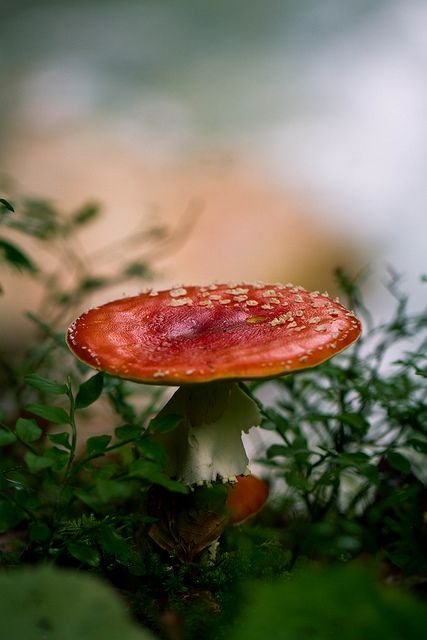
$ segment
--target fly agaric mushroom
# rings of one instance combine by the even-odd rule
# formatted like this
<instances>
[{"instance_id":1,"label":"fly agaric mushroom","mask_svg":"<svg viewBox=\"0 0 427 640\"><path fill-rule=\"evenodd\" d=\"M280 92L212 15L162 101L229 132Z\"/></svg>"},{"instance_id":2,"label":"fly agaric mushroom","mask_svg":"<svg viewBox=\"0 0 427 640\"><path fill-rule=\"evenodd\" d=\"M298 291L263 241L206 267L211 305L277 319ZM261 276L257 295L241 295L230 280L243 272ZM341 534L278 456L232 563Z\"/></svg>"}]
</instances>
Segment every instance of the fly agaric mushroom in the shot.
<instances>
[{"instance_id":1,"label":"fly agaric mushroom","mask_svg":"<svg viewBox=\"0 0 427 640\"><path fill-rule=\"evenodd\" d=\"M189 485L208 483L218 480L236 482L236 476L246 473L248 460L241 439L242 432L260 424L261 417L257 404L235 383L240 380L270 378L319 364L344 349L360 336L361 326L355 315L326 293L310 292L299 286L276 284L214 284L207 286L178 287L158 292L149 290L136 296L120 299L89 310L72 323L67 333L67 342L72 352L86 364L111 375L146 384L180 386L161 411L161 415L178 414L184 418L175 430L160 436L169 457L168 475Z\"/></svg>"},{"instance_id":2,"label":"fly agaric mushroom","mask_svg":"<svg viewBox=\"0 0 427 640\"><path fill-rule=\"evenodd\" d=\"M226 509L229 515L228 525L234 525L241 524L261 510L267 500L269 493L269 488L266 482L253 475L243 475L237 477L237 482L229 490L226 501Z\"/></svg>"}]
</instances>

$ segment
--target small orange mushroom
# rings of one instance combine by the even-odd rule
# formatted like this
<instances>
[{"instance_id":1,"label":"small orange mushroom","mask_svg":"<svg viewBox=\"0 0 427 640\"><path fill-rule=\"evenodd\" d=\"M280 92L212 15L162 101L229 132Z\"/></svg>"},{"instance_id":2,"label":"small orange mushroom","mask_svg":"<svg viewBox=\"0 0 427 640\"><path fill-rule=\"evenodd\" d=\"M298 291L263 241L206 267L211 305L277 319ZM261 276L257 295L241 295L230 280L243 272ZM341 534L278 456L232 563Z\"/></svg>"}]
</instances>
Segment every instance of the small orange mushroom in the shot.
<instances>
[{"instance_id":1,"label":"small orange mushroom","mask_svg":"<svg viewBox=\"0 0 427 640\"><path fill-rule=\"evenodd\" d=\"M269 494L269 487L267 483L254 475L242 475L237 477L237 483L231 486L226 501L226 508L229 514L229 525L236 525L244 522L249 518L257 513L262 509L266 502Z\"/></svg>"}]
</instances>

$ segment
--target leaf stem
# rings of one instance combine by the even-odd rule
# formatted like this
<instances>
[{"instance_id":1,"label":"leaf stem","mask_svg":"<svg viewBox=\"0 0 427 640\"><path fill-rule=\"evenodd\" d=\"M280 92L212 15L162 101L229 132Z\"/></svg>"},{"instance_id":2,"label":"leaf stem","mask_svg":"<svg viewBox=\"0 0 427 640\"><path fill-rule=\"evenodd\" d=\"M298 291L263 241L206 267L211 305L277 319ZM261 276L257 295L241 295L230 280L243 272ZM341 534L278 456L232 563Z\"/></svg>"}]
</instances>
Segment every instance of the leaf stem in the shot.
<instances>
[{"instance_id":1,"label":"leaf stem","mask_svg":"<svg viewBox=\"0 0 427 640\"><path fill-rule=\"evenodd\" d=\"M69 399L70 403L69 420L70 418L71 436L70 451L64 479L64 487L66 483L67 483L73 463L75 457L77 440L77 430L75 420L75 399L72 391L71 378L72 377L68 376L67 381L67 395Z\"/></svg>"}]
</instances>

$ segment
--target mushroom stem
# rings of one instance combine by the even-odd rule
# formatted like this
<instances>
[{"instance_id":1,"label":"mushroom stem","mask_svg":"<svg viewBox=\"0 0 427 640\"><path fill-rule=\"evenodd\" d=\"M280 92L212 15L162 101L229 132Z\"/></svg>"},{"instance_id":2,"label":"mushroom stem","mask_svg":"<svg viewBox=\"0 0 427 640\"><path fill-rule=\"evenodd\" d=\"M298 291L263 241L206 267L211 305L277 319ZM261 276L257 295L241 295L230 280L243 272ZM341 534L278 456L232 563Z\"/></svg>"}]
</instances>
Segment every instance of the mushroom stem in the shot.
<instances>
[{"instance_id":1,"label":"mushroom stem","mask_svg":"<svg viewBox=\"0 0 427 640\"><path fill-rule=\"evenodd\" d=\"M233 382L215 382L198 385L180 387L161 411L159 415L177 414L183 416L183 421L174 431L156 436L165 448L169 459L167 471L169 475L188 485L210 483L217 480L236 481L236 476L244 473L247 467L248 459L241 438L242 432L248 432L252 426L258 426L262 419L256 403Z\"/></svg>"}]
</instances>

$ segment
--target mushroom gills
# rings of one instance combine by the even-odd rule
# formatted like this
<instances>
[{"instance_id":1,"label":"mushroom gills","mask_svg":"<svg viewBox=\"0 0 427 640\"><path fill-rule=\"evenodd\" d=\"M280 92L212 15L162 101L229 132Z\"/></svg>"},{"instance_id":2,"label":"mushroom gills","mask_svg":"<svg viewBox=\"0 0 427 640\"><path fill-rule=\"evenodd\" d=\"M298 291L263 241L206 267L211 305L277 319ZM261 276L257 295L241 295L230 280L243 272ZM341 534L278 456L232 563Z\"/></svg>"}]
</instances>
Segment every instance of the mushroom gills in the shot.
<instances>
[{"instance_id":1,"label":"mushroom gills","mask_svg":"<svg viewBox=\"0 0 427 640\"><path fill-rule=\"evenodd\" d=\"M242 432L248 432L251 427L260 425L261 417L257 404L233 382L216 382L201 385L185 386L179 388L158 415L178 414L183 416L183 422L172 432L157 435L156 439L165 447L169 462L166 472L172 477L188 485L197 485L214 482L218 480L235 481L235 477L246 472L248 460L241 438Z\"/></svg>"}]
</instances>

